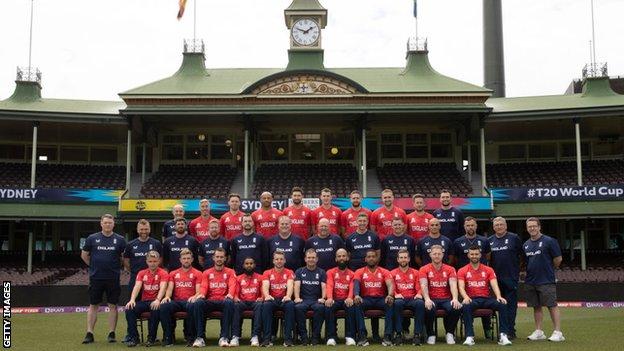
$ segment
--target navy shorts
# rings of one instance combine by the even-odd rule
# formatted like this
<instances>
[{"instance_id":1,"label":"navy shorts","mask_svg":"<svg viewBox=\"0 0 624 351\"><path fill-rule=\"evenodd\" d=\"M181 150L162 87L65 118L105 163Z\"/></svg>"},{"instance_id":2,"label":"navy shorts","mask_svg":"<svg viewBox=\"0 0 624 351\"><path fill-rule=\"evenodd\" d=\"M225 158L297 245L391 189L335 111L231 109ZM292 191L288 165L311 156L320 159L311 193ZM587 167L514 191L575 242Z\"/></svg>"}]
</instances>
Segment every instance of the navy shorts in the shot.
<instances>
[{"instance_id":1,"label":"navy shorts","mask_svg":"<svg viewBox=\"0 0 624 351\"><path fill-rule=\"evenodd\" d=\"M103 296L105 293L107 303L116 305L119 301L121 290L119 279L103 280L91 279L89 283L89 303L92 305L99 305L103 300Z\"/></svg>"}]
</instances>

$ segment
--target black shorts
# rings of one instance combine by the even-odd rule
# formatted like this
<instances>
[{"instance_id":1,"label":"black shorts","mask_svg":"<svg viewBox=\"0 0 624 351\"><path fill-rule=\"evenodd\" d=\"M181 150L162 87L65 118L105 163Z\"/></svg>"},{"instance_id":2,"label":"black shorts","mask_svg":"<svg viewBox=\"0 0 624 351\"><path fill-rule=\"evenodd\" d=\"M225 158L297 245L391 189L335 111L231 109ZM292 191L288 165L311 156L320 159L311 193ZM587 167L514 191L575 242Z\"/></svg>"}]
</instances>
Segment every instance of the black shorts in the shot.
<instances>
[{"instance_id":1,"label":"black shorts","mask_svg":"<svg viewBox=\"0 0 624 351\"><path fill-rule=\"evenodd\" d=\"M557 306L556 284L535 285L525 284L527 307L553 307Z\"/></svg>"},{"instance_id":2,"label":"black shorts","mask_svg":"<svg viewBox=\"0 0 624 351\"><path fill-rule=\"evenodd\" d=\"M121 290L120 283L119 279L103 280L90 279L89 286L89 303L92 305L99 305L103 300L103 295L106 294L106 299L107 303L116 305L119 301Z\"/></svg>"}]
</instances>

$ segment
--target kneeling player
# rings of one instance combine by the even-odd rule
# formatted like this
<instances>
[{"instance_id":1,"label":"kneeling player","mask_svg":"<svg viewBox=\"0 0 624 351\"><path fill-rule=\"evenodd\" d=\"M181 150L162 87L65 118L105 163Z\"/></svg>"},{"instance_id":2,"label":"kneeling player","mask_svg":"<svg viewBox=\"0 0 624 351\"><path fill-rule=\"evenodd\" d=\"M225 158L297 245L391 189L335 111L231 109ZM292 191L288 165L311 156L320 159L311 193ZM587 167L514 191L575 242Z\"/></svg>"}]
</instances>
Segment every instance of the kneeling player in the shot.
<instances>
[{"instance_id":1,"label":"kneeling player","mask_svg":"<svg viewBox=\"0 0 624 351\"><path fill-rule=\"evenodd\" d=\"M348 346L355 346L355 319L353 306L352 289L352 284L354 273L348 268L349 254L345 249L338 249L336 252L336 261L337 267L331 269L327 271L327 281L326 290L327 298L325 302L326 310L326 314L327 346L335 346L337 337L336 318L336 311L341 309L345 311L345 344Z\"/></svg>"},{"instance_id":2,"label":"kneeling player","mask_svg":"<svg viewBox=\"0 0 624 351\"><path fill-rule=\"evenodd\" d=\"M232 339L229 346L237 346L239 340L242 334L242 327L243 313L250 310L253 311L253 316L251 338L251 346L259 346L259 339L261 335L262 311L262 276L255 272L255 262L253 258L247 256L243 263L243 268L244 272L237 277L237 290L234 299L234 308L232 328Z\"/></svg>"},{"instance_id":3,"label":"kneeling player","mask_svg":"<svg viewBox=\"0 0 624 351\"><path fill-rule=\"evenodd\" d=\"M395 346L403 343L402 337L403 325L403 310L411 310L413 314L415 327L413 341L413 345L420 345L425 310L424 302L420 293L419 271L409 266L410 260L410 255L408 249L402 249L398 251L397 260L399 267L390 272L395 282L394 321L394 330L396 334L394 341Z\"/></svg>"},{"instance_id":4,"label":"kneeling player","mask_svg":"<svg viewBox=\"0 0 624 351\"><path fill-rule=\"evenodd\" d=\"M161 301L164 296L167 289L168 273L163 269L159 267L160 259L160 254L156 251L149 251L146 256L146 260L148 268L138 272L136 282L133 289L130 300L126 305L127 333L130 339L125 343L129 347L136 346L139 342L139 338L136 321L143 312L151 312L148 324L148 338L146 346L154 344L158 327ZM142 292L140 301L136 301L140 292Z\"/></svg>"}]
</instances>

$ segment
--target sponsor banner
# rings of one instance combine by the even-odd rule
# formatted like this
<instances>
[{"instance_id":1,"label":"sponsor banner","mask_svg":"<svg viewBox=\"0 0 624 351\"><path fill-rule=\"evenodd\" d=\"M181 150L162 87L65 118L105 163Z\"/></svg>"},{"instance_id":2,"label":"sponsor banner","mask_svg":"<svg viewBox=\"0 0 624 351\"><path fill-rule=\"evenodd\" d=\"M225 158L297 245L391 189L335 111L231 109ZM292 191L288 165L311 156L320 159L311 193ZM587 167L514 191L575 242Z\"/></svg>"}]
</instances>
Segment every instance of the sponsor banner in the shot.
<instances>
[{"instance_id":1,"label":"sponsor banner","mask_svg":"<svg viewBox=\"0 0 624 351\"><path fill-rule=\"evenodd\" d=\"M541 201L557 202L562 201L581 201L604 200L624 200L624 184L616 185L603 185L581 186L566 186L546 187L524 188L500 188L490 189L494 202L518 202Z\"/></svg>"},{"instance_id":2,"label":"sponsor banner","mask_svg":"<svg viewBox=\"0 0 624 351\"><path fill-rule=\"evenodd\" d=\"M59 189L37 188L28 189L18 188L0 188L0 202L40 203L51 202L66 202L79 203L83 202L112 203L117 203L124 190L98 189Z\"/></svg>"},{"instance_id":3,"label":"sponsor banner","mask_svg":"<svg viewBox=\"0 0 624 351\"><path fill-rule=\"evenodd\" d=\"M121 199L119 205L119 212L170 212L175 204L181 204L187 212L199 212L199 199L186 199L176 200L164 199L160 200L152 199ZM471 197L469 198L454 198L452 205L464 211L491 211L492 209L490 197ZM226 199L211 199L211 213L215 215L219 215L226 212L229 208ZM241 210L244 212L252 212L260 208L261 204L259 200L251 199L243 199L241 202ZM382 201L378 198L364 198L362 201L362 206L371 210L374 210L382 206ZM413 202L411 198L401 198L394 201L395 205L407 211L413 211ZM342 210L348 209L351 205L350 198L334 198L332 203ZM427 198L425 201L427 210L433 210L440 207L440 203L438 198ZM312 209L320 206L320 200L316 198L303 198L304 204ZM277 209L282 210L290 205L290 200L274 200L273 207Z\"/></svg>"}]
</instances>

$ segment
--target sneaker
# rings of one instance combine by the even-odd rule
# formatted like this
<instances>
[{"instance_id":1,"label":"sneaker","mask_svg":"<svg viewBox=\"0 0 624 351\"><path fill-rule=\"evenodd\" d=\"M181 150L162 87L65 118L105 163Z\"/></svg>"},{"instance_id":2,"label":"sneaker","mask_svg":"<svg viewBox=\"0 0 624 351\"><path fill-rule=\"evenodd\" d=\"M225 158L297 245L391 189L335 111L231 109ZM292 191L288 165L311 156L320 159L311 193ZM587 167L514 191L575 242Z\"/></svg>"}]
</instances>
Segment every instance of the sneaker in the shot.
<instances>
[{"instance_id":1,"label":"sneaker","mask_svg":"<svg viewBox=\"0 0 624 351\"><path fill-rule=\"evenodd\" d=\"M124 344L125 344L130 341L131 341L131 339L130 335L126 334L124 337L124 339L120 342Z\"/></svg>"},{"instance_id":2,"label":"sneaker","mask_svg":"<svg viewBox=\"0 0 624 351\"><path fill-rule=\"evenodd\" d=\"M390 337L391 336L384 336L384 337L381 344L383 345L381 346L393 346L393 343Z\"/></svg>"},{"instance_id":3,"label":"sneaker","mask_svg":"<svg viewBox=\"0 0 624 351\"><path fill-rule=\"evenodd\" d=\"M116 332L113 331L109 332L109 333L107 337L107 341L110 343L114 343L116 342L116 338L115 333Z\"/></svg>"},{"instance_id":4,"label":"sneaker","mask_svg":"<svg viewBox=\"0 0 624 351\"><path fill-rule=\"evenodd\" d=\"M507 346L512 344L512 342L510 341L505 333L501 333L500 336L498 344L503 346Z\"/></svg>"},{"instance_id":5,"label":"sneaker","mask_svg":"<svg viewBox=\"0 0 624 351\"><path fill-rule=\"evenodd\" d=\"M305 346L309 345L309 341L307 337L304 337L300 338L300 344L301 346Z\"/></svg>"},{"instance_id":6,"label":"sneaker","mask_svg":"<svg viewBox=\"0 0 624 351\"><path fill-rule=\"evenodd\" d=\"M527 339L533 341L542 340L546 339L546 336L542 330L536 329L533 333L528 336Z\"/></svg>"},{"instance_id":7,"label":"sneaker","mask_svg":"<svg viewBox=\"0 0 624 351\"><path fill-rule=\"evenodd\" d=\"M366 347L364 346L369 346L369 343L366 337L361 337L357 342L357 346Z\"/></svg>"},{"instance_id":8,"label":"sneaker","mask_svg":"<svg viewBox=\"0 0 624 351\"><path fill-rule=\"evenodd\" d=\"M335 339L331 338L327 340L326 345L329 346L336 346L336 344L337 344Z\"/></svg>"},{"instance_id":9,"label":"sneaker","mask_svg":"<svg viewBox=\"0 0 624 351\"><path fill-rule=\"evenodd\" d=\"M148 339L144 344L145 347L149 347L154 346L156 342L154 341L156 340L152 340Z\"/></svg>"},{"instance_id":10,"label":"sneaker","mask_svg":"<svg viewBox=\"0 0 624 351\"><path fill-rule=\"evenodd\" d=\"M373 335L372 338L372 342L376 344L381 343L382 341L381 337L378 335Z\"/></svg>"},{"instance_id":11,"label":"sneaker","mask_svg":"<svg viewBox=\"0 0 624 351\"><path fill-rule=\"evenodd\" d=\"M138 345L138 341L132 339L129 339L123 343L128 347L136 347Z\"/></svg>"},{"instance_id":12,"label":"sneaker","mask_svg":"<svg viewBox=\"0 0 624 351\"><path fill-rule=\"evenodd\" d=\"M469 336L468 335L462 345L471 346L475 345L474 337Z\"/></svg>"},{"instance_id":13,"label":"sneaker","mask_svg":"<svg viewBox=\"0 0 624 351\"><path fill-rule=\"evenodd\" d=\"M264 340L263 340L260 346L263 347L268 347L273 346L272 341L271 343L270 339L266 339Z\"/></svg>"},{"instance_id":14,"label":"sneaker","mask_svg":"<svg viewBox=\"0 0 624 351\"><path fill-rule=\"evenodd\" d=\"M399 346L403 344L403 335L401 334L399 334L394 338L393 343L395 346Z\"/></svg>"},{"instance_id":15,"label":"sneaker","mask_svg":"<svg viewBox=\"0 0 624 351\"><path fill-rule=\"evenodd\" d=\"M186 342L186 347L192 347L195 341L196 340L191 339L187 339Z\"/></svg>"},{"instance_id":16,"label":"sneaker","mask_svg":"<svg viewBox=\"0 0 624 351\"><path fill-rule=\"evenodd\" d=\"M429 336L427 339L426 343L430 345L434 345L436 342L436 336Z\"/></svg>"},{"instance_id":17,"label":"sneaker","mask_svg":"<svg viewBox=\"0 0 624 351\"><path fill-rule=\"evenodd\" d=\"M93 333L89 332L87 332L83 341L82 340L82 344L86 344L93 343L94 341L94 337Z\"/></svg>"},{"instance_id":18,"label":"sneaker","mask_svg":"<svg viewBox=\"0 0 624 351\"><path fill-rule=\"evenodd\" d=\"M515 340L516 338L517 337L515 332L512 332L507 335L507 336L509 340Z\"/></svg>"},{"instance_id":19,"label":"sneaker","mask_svg":"<svg viewBox=\"0 0 624 351\"><path fill-rule=\"evenodd\" d=\"M288 339L284 341L283 346L286 347L290 347L294 346L293 341L290 339Z\"/></svg>"},{"instance_id":20,"label":"sneaker","mask_svg":"<svg viewBox=\"0 0 624 351\"><path fill-rule=\"evenodd\" d=\"M253 347L258 347L259 345L259 340L257 336L252 336L252 337L250 341L250 345Z\"/></svg>"},{"instance_id":21,"label":"sneaker","mask_svg":"<svg viewBox=\"0 0 624 351\"><path fill-rule=\"evenodd\" d=\"M420 346L422 345L421 336L419 333L415 333L412 340L412 345L416 346Z\"/></svg>"},{"instance_id":22,"label":"sneaker","mask_svg":"<svg viewBox=\"0 0 624 351\"><path fill-rule=\"evenodd\" d=\"M231 347L238 347L239 345L239 337L233 336L229 343L230 348Z\"/></svg>"},{"instance_id":23,"label":"sneaker","mask_svg":"<svg viewBox=\"0 0 624 351\"><path fill-rule=\"evenodd\" d=\"M203 338L199 337L197 337L194 341L192 345L192 347L204 347L206 346L205 341Z\"/></svg>"},{"instance_id":24,"label":"sneaker","mask_svg":"<svg viewBox=\"0 0 624 351\"><path fill-rule=\"evenodd\" d=\"M453 334L451 333L447 333L446 336L446 343L450 345L456 344L455 343L455 339Z\"/></svg>"},{"instance_id":25,"label":"sneaker","mask_svg":"<svg viewBox=\"0 0 624 351\"><path fill-rule=\"evenodd\" d=\"M357 345L356 341L352 338L350 337L346 337L345 340L345 345L348 346L355 346Z\"/></svg>"},{"instance_id":26,"label":"sneaker","mask_svg":"<svg viewBox=\"0 0 624 351\"><path fill-rule=\"evenodd\" d=\"M316 338L313 338L310 344L313 346L318 346L320 343L320 339Z\"/></svg>"},{"instance_id":27,"label":"sneaker","mask_svg":"<svg viewBox=\"0 0 624 351\"><path fill-rule=\"evenodd\" d=\"M221 347L229 347L229 343L227 338L221 337L218 341L218 346Z\"/></svg>"},{"instance_id":28,"label":"sneaker","mask_svg":"<svg viewBox=\"0 0 624 351\"><path fill-rule=\"evenodd\" d=\"M557 342L561 342L565 340L565 339L561 331L556 331L556 329L548 339L550 341Z\"/></svg>"}]
</instances>

